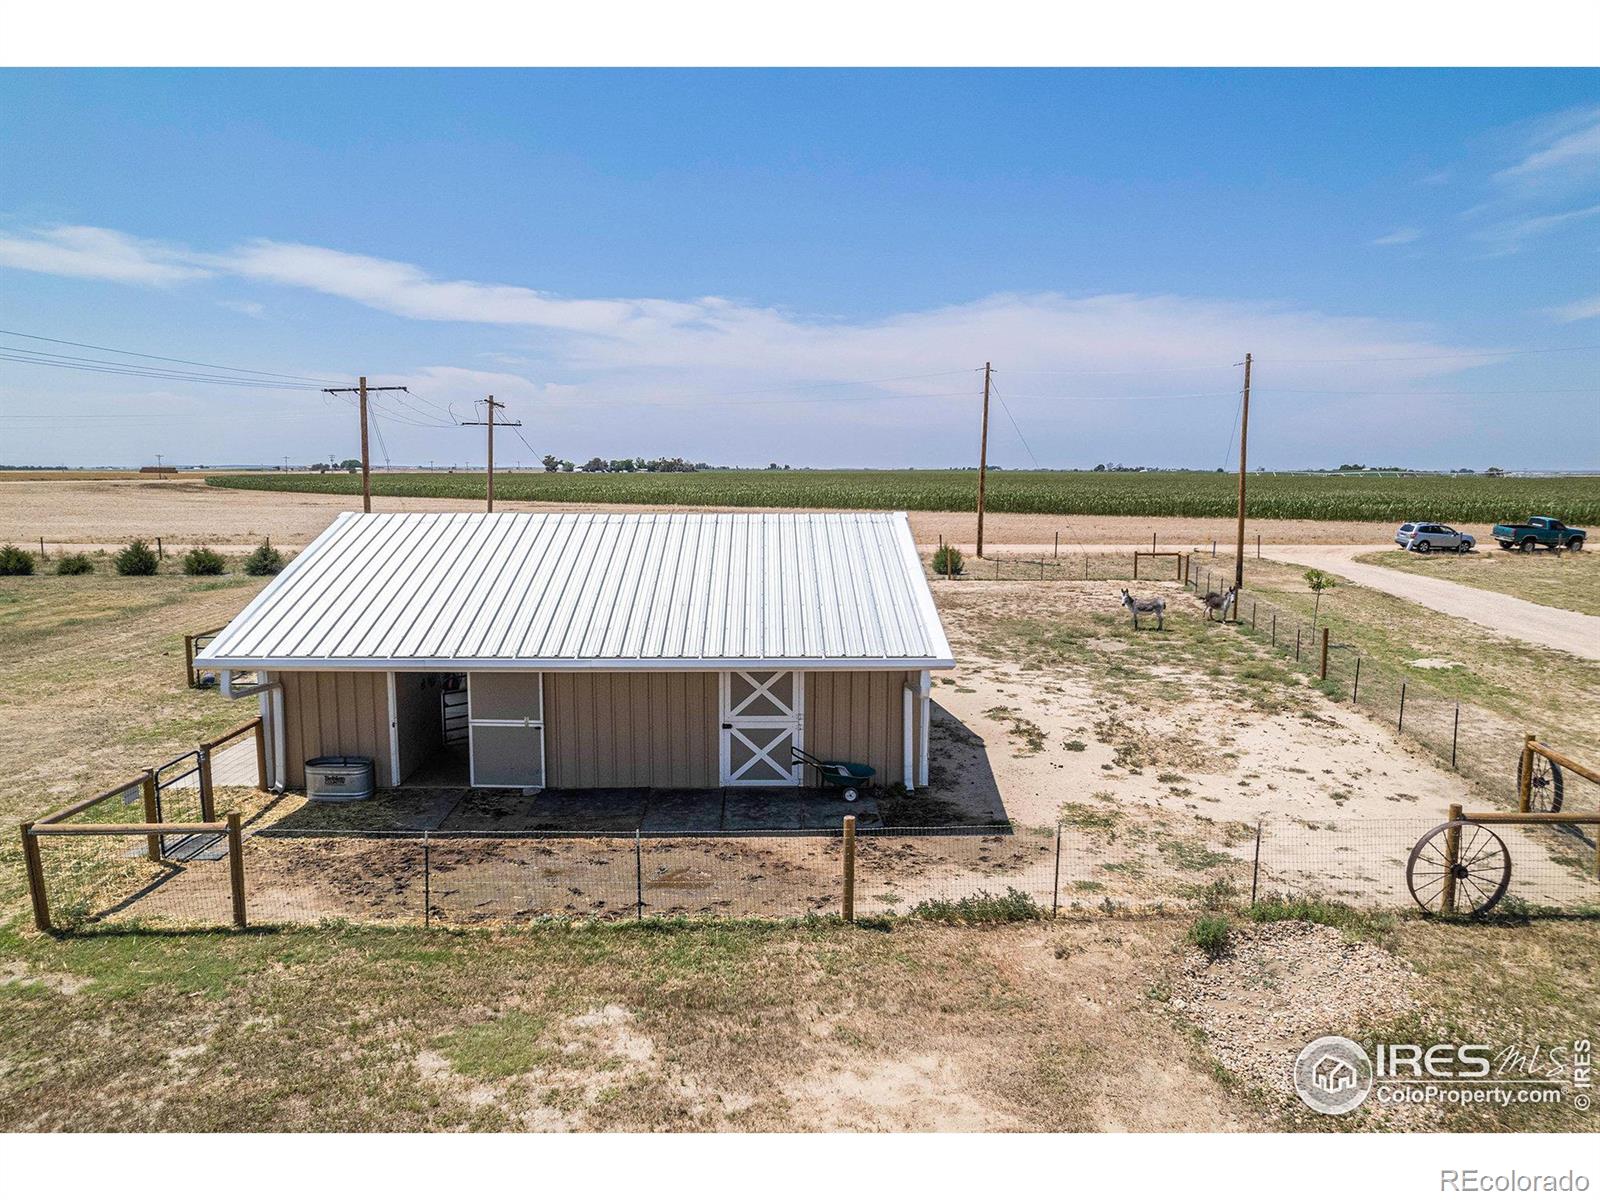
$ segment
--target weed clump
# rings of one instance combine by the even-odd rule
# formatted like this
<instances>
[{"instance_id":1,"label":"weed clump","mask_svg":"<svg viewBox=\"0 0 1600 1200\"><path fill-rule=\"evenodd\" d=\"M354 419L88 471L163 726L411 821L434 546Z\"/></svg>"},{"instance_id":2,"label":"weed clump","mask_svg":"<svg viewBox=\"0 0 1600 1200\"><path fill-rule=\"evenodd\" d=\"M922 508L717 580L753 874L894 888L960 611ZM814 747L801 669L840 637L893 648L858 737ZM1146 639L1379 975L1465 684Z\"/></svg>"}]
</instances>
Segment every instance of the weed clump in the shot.
<instances>
[{"instance_id":1,"label":"weed clump","mask_svg":"<svg viewBox=\"0 0 1600 1200\"><path fill-rule=\"evenodd\" d=\"M956 900L927 900L920 902L910 910L910 916L919 919L954 924L995 924L1039 920L1045 915L1044 910L1028 895L1013 887L1000 896L982 890L973 895Z\"/></svg>"},{"instance_id":2,"label":"weed clump","mask_svg":"<svg viewBox=\"0 0 1600 1200\"><path fill-rule=\"evenodd\" d=\"M1198 948L1214 962L1227 950L1231 935L1231 928L1227 917L1215 914L1208 914L1195 919L1187 932L1186 940Z\"/></svg>"},{"instance_id":3,"label":"weed clump","mask_svg":"<svg viewBox=\"0 0 1600 1200\"><path fill-rule=\"evenodd\" d=\"M216 576L224 573L225 563L222 556L205 546L192 548L183 558L183 570L186 575L195 576Z\"/></svg>"}]
</instances>

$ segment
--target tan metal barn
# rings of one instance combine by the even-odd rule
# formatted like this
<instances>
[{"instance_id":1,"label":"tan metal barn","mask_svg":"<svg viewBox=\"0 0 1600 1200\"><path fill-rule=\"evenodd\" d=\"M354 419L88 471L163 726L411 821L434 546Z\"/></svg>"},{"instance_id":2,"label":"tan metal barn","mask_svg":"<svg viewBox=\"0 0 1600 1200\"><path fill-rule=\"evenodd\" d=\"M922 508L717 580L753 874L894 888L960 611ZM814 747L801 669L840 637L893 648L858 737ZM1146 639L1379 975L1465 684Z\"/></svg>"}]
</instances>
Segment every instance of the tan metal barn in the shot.
<instances>
[{"instance_id":1,"label":"tan metal barn","mask_svg":"<svg viewBox=\"0 0 1600 1200\"><path fill-rule=\"evenodd\" d=\"M904 513L643 513L349 514L343 514L204 648L195 665L220 671L226 695L258 696L269 739L273 785L304 787L306 759L331 754L371 757L379 787L462 785L491 788L687 788L795 786L806 781L792 750L871 764L881 782L926 785L931 670L954 665Z\"/></svg>"}]
</instances>

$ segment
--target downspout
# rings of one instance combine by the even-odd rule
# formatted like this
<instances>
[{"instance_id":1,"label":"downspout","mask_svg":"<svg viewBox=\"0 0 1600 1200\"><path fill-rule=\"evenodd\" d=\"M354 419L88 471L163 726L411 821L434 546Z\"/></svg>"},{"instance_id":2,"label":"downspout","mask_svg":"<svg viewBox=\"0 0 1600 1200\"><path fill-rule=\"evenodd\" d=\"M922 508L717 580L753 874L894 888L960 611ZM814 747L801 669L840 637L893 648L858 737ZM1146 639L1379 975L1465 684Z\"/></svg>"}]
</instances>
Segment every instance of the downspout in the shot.
<instances>
[{"instance_id":1,"label":"downspout","mask_svg":"<svg viewBox=\"0 0 1600 1200\"><path fill-rule=\"evenodd\" d=\"M917 768L913 753L914 737L914 726L913 689L909 682L904 684L902 690L903 704L902 771L903 782L906 792L911 793L916 789Z\"/></svg>"},{"instance_id":2,"label":"downspout","mask_svg":"<svg viewBox=\"0 0 1600 1200\"><path fill-rule=\"evenodd\" d=\"M923 669L920 673L919 689L920 703L920 714L919 745L917 772L917 783L925 788L929 784L929 756L931 713L931 671Z\"/></svg>"}]
</instances>

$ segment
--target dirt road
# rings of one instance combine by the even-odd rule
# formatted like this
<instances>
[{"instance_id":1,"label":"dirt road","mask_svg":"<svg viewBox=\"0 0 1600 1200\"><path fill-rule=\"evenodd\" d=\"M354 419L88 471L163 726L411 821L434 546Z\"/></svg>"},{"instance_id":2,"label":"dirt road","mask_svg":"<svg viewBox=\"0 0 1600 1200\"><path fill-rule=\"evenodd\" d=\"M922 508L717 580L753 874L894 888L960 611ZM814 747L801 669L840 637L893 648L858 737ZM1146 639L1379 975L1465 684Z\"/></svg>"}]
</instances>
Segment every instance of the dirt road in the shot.
<instances>
[{"instance_id":1,"label":"dirt road","mask_svg":"<svg viewBox=\"0 0 1600 1200\"><path fill-rule=\"evenodd\" d=\"M1356 583L1477 624L1503 636L1556 649L1587 659L1600 661L1600 617L1539 605L1513 596L1356 561L1357 556L1392 549L1392 544L1369 545L1305 545L1264 547L1263 554L1273 559L1323 569Z\"/></svg>"}]
</instances>

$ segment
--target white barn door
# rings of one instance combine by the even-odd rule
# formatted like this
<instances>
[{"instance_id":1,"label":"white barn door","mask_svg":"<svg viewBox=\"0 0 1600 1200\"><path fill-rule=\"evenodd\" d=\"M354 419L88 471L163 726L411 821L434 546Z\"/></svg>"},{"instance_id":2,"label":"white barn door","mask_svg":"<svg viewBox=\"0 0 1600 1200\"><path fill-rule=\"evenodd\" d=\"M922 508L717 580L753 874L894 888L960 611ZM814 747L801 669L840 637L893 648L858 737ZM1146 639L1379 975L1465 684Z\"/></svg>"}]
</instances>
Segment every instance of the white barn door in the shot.
<instances>
[{"instance_id":1,"label":"white barn door","mask_svg":"<svg viewBox=\"0 0 1600 1200\"><path fill-rule=\"evenodd\" d=\"M535 672L469 672L468 677L468 721L470 781L472 787L543 788L545 780L542 674Z\"/></svg>"},{"instance_id":2,"label":"white barn door","mask_svg":"<svg viewBox=\"0 0 1600 1200\"><path fill-rule=\"evenodd\" d=\"M722 786L791 786L801 783L802 768L793 762L792 749L803 748L803 720L804 700L803 673L796 671L730 671L721 673L721 706L720 761Z\"/></svg>"}]
</instances>

